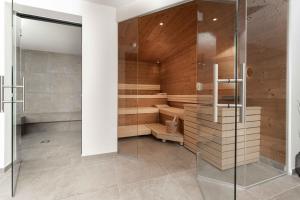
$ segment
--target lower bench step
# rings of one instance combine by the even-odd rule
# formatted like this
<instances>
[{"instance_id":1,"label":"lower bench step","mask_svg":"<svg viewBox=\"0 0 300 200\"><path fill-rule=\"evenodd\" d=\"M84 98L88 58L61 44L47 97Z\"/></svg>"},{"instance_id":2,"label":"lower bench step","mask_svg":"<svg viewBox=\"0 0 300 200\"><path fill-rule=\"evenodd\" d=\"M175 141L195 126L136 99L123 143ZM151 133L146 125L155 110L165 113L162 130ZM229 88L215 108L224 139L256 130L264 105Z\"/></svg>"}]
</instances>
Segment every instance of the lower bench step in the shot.
<instances>
[{"instance_id":1,"label":"lower bench step","mask_svg":"<svg viewBox=\"0 0 300 200\"><path fill-rule=\"evenodd\" d=\"M149 129L145 124L141 124L139 125L135 125L119 126L118 129L118 138L133 137L133 136L146 135L150 135L151 133L151 129Z\"/></svg>"},{"instance_id":2,"label":"lower bench step","mask_svg":"<svg viewBox=\"0 0 300 200\"><path fill-rule=\"evenodd\" d=\"M167 131L167 127L164 125L157 123L153 124L146 124L145 126L151 130L152 135L158 139L160 139L164 142L169 141L179 142L181 146L182 144L183 146L184 137L183 139L183 134L179 133L168 133Z\"/></svg>"}]
</instances>

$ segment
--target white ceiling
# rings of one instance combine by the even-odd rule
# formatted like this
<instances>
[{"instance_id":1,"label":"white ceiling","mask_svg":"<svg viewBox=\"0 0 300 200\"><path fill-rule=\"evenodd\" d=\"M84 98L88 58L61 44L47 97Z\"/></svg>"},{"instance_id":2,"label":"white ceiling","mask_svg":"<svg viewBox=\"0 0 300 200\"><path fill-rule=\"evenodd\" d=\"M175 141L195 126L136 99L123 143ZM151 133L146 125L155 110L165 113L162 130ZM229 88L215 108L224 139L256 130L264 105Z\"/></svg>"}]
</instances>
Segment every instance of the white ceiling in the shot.
<instances>
[{"instance_id":1,"label":"white ceiling","mask_svg":"<svg viewBox=\"0 0 300 200\"><path fill-rule=\"evenodd\" d=\"M26 49L44 51L54 52L61 53L78 55L81 54L81 28L79 27L58 24L27 19L22 19L21 24L22 22L22 32L21 45L22 49Z\"/></svg>"},{"instance_id":2,"label":"white ceiling","mask_svg":"<svg viewBox=\"0 0 300 200\"><path fill-rule=\"evenodd\" d=\"M118 8L125 5L129 4L136 1L137 0L87 0L89 1L105 5L112 6ZM149 0L152 1L154 0Z\"/></svg>"}]
</instances>

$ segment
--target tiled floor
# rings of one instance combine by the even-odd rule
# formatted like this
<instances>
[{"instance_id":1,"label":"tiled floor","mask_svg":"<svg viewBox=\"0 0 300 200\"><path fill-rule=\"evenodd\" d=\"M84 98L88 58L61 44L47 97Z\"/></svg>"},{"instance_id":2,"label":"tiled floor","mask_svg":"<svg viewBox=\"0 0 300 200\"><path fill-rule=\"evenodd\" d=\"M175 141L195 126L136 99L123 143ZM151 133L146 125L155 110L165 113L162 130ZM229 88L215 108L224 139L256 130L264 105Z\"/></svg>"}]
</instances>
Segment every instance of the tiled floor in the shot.
<instances>
[{"instance_id":1,"label":"tiled floor","mask_svg":"<svg viewBox=\"0 0 300 200\"><path fill-rule=\"evenodd\" d=\"M261 162L255 162L257 163L252 163L250 164L237 167L237 183L239 187L246 188L250 187L254 185L262 182L268 180L281 176L285 174L284 172L266 164ZM199 157L197 162L197 169L198 175L212 179L218 180L220 182L229 183L233 184L234 182L234 168L222 171L216 168L205 161L203 160Z\"/></svg>"},{"instance_id":2,"label":"tiled floor","mask_svg":"<svg viewBox=\"0 0 300 200\"><path fill-rule=\"evenodd\" d=\"M65 131L63 132L46 132L27 135L23 140L24 153L23 157L24 161L21 168L17 190L16 200L139 200L233 200L233 189L227 185L216 184L196 176L196 157L183 147L173 143L162 143L150 137L143 137L121 140L119 144L119 153L114 155L98 156L84 158L80 157L81 131ZM238 190L238 200L300 200L300 179L296 177L285 176L269 182L252 188L248 190ZM0 175L0 200L9 200L10 177L7 173ZM43 144L39 142L49 138L50 143Z\"/></svg>"}]
</instances>

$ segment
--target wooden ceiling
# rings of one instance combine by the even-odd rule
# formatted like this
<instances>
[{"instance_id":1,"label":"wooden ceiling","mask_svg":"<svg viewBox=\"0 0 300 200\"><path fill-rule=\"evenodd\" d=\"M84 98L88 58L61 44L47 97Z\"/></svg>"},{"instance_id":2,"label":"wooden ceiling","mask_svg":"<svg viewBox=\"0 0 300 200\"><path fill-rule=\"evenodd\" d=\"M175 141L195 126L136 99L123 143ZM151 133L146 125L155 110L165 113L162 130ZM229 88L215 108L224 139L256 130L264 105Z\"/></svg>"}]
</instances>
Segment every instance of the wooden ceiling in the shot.
<instances>
[{"instance_id":1,"label":"wooden ceiling","mask_svg":"<svg viewBox=\"0 0 300 200\"><path fill-rule=\"evenodd\" d=\"M150 62L155 62L159 61L162 62L182 51L192 45L196 44L197 40L197 5L193 2L182 5L161 11L156 13L145 16L139 18L138 22L139 38L139 60ZM161 26L160 23L164 23Z\"/></svg>"}]
</instances>

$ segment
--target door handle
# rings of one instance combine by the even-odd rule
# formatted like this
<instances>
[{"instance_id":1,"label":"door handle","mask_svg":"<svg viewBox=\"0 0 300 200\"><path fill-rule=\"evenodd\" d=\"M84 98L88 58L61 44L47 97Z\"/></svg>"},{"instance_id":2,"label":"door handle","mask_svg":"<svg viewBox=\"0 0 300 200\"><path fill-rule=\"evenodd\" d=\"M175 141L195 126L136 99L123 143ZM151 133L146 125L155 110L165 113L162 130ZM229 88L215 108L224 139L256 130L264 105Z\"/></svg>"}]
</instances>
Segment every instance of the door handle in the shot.
<instances>
[{"instance_id":1,"label":"door handle","mask_svg":"<svg viewBox=\"0 0 300 200\"><path fill-rule=\"evenodd\" d=\"M219 79L218 76L219 65L214 63L213 68L213 116L213 120L214 122L218 122L218 107L224 107L233 108L236 106L239 108L240 112L240 122L245 124L246 108L246 63L243 63L241 67L241 78L237 78L237 74L234 79ZM240 102L236 104L219 104L218 101L218 94L219 84L236 84L237 82L240 86L239 100Z\"/></svg>"},{"instance_id":2,"label":"door handle","mask_svg":"<svg viewBox=\"0 0 300 200\"><path fill-rule=\"evenodd\" d=\"M22 103L22 109L24 113L25 111L25 79L23 76L22 81L22 85L9 86L4 84L4 76L0 76L0 112L4 112L4 105L10 103ZM10 100L6 100L4 96L5 94L5 89L11 89L13 88L21 88L22 90L22 100L15 100L17 101Z\"/></svg>"}]
</instances>

